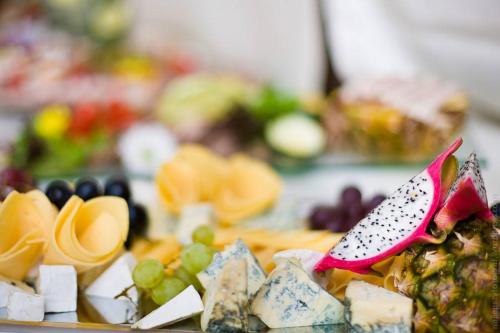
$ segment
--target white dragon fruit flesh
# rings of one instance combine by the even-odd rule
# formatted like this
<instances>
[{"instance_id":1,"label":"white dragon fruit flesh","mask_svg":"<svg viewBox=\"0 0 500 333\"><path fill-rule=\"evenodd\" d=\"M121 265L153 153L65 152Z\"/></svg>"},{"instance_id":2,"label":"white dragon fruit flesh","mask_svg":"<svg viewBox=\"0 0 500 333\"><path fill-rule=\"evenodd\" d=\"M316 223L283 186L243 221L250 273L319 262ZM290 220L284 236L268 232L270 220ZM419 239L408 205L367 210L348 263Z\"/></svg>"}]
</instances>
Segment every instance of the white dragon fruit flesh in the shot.
<instances>
[{"instance_id":1,"label":"white dragon fruit flesh","mask_svg":"<svg viewBox=\"0 0 500 333\"><path fill-rule=\"evenodd\" d=\"M472 153L467 161L462 166L459 171L458 175L450 190L442 208L438 212L434 220L439 230L450 232L458 221L462 220L474 215L483 220L493 220L494 217L488 206L487 196L478 161L474 152Z\"/></svg>"},{"instance_id":2,"label":"white dragon fruit flesh","mask_svg":"<svg viewBox=\"0 0 500 333\"><path fill-rule=\"evenodd\" d=\"M452 155L462 143L462 139L458 138L455 142L436 158L426 169L399 188L357 224L316 264L315 268L318 272L333 268L345 269L362 274L372 272L370 266L390 256L400 252L410 245L416 242L440 242L426 232L426 228L443 202L457 172L456 158Z\"/></svg>"}]
</instances>

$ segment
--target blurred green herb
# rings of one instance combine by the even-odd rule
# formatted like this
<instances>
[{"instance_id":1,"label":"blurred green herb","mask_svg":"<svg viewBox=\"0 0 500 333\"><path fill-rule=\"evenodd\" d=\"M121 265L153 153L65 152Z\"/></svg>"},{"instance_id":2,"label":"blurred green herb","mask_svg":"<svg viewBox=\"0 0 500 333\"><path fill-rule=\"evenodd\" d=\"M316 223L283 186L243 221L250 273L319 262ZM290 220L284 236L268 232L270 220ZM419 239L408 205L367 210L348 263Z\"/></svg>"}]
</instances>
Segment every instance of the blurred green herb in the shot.
<instances>
[{"instance_id":1,"label":"blurred green herb","mask_svg":"<svg viewBox=\"0 0 500 333\"><path fill-rule=\"evenodd\" d=\"M300 109L300 103L299 99L291 95L272 86L264 86L257 96L250 104L249 109L256 119L262 122L266 122L280 116L296 111Z\"/></svg>"}]
</instances>

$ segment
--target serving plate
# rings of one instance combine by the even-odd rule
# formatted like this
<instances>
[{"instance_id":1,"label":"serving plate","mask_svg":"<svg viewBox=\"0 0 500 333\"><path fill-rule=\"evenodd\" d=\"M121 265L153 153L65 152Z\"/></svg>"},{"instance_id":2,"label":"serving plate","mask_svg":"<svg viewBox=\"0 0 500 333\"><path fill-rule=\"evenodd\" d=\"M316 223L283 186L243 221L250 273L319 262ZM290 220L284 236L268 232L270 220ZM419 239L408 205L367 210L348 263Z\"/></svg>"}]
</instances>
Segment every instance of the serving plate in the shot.
<instances>
[{"instance_id":1,"label":"serving plate","mask_svg":"<svg viewBox=\"0 0 500 333\"><path fill-rule=\"evenodd\" d=\"M97 323L85 323L81 322L73 323L43 322L23 322L0 320L0 332L64 332L71 330L74 332L87 333L96 332L140 332L185 333L197 333L202 332L193 321L177 325L163 329L137 330L133 329L129 326L125 325L116 325ZM323 326L297 327L293 328L268 329L259 332L268 333L345 333L347 331L344 325L325 325ZM252 333L257 331L248 331Z\"/></svg>"}]
</instances>

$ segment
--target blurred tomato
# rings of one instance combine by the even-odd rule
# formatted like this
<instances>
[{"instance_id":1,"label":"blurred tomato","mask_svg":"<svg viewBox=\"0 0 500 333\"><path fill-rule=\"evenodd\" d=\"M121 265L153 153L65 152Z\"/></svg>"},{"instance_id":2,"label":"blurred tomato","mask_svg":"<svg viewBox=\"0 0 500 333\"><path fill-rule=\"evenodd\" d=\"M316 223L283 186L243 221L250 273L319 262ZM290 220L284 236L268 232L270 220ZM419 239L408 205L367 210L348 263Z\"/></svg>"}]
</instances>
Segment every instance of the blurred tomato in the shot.
<instances>
[{"instance_id":1,"label":"blurred tomato","mask_svg":"<svg viewBox=\"0 0 500 333\"><path fill-rule=\"evenodd\" d=\"M103 126L109 130L113 133L122 131L132 125L137 118L137 116L133 110L126 104L120 101L114 101L109 104L107 110L103 114Z\"/></svg>"},{"instance_id":2,"label":"blurred tomato","mask_svg":"<svg viewBox=\"0 0 500 333\"><path fill-rule=\"evenodd\" d=\"M80 137L88 135L99 123L99 109L97 105L93 103L80 103L75 106L73 113L69 130L69 134L73 136Z\"/></svg>"}]
</instances>

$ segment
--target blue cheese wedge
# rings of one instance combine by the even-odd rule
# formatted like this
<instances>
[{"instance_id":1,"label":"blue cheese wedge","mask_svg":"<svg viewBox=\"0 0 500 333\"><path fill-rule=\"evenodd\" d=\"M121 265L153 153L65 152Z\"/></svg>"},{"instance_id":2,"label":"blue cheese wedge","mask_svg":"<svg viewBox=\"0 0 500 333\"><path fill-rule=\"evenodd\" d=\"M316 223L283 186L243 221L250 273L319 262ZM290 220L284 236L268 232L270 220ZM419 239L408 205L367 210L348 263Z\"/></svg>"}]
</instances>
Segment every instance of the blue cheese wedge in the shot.
<instances>
[{"instance_id":1,"label":"blue cheese wedge","mask_svg":"<svg viewBox=\"0 0 500 333\"><path fill-rule=\"evenodd\" d=\"M217 277L227 262L231 260L245 259L247 263L248 295L249 299L252 299L262 285L266 281L266 276L264 271L253 254L242 240L238 239L237 241L223 251L215 254L211 264L203 271L197 274L198 279L205 289L208 289L210 285Z\"/></svg>"},{"instance_id":2,"label":"blue cheese wedge","mask_svg":"<svg viewBox=\"0 0 500 333\"><path fill-rule=\"evenodd\" d=\"M273 255L273 260L277 266L284 262L288 260L295 260L304 271L308 274L310 278L321 286L325 289L328 282L328 278L325 272L318 273L314 271L314 266L324 257L324 253L312 250L306 249L292 249L279 252Z\"/></svg>"},{"instance_id":3,"label":"blue cheese wedge","mask_svg":"<svg viewBox=\"0 0 500 333\"><path fill-rule=\"evenodd\" d=\"M195 229L203 225L212 225L215 223L215 219L213 209L210 204L193 204L184 206L181 212L177 228L176 235L177 239L184 245L192 244L192 235Z\"/></svg>"},{"instance_id":4,"label":"blue cheese wedge","mask_svg":"<svg viewBox=\"0 0 500 333\"><path fill-rule=\"evenodd\" d=\"M191 285L171 300L147 315L133 325L132 328L143 329L151 329L166 326L197 315L201 313L204 309L202 301L196 289Z\"/></svg>"},{"instance_id":5,"label":"blue cheese wedge","mask_svg":"<svg viewBox=\"0 0 500 333\"><path fill-rule=\"evenodd\" d=\"M247 278L247 265L246 261L243 257L242 259L228 261L225 265L215 281L207 289L203 298L205 309L201 317L201 327L203 331L214 333L232 332L237 333L246 333L248 329L248 313L247 309L248 305Z\"/></svg>"},{"instance_id":6,"label":"blue cheese wedge","mask_svg":"<svg viewBox=\"0 0 500 333\"><path fill-rule=\"evenodd\" d=\"M75 268L70 265L40 265L38 269L38 276L36 282L37 293L43 296L45 304L45 312L55 313L62 312L74 312L77 308L77 274Z\"/></svg>"},{"instance_id":7,"label":"blue cheese wedge","mask_svg":"<svg viewBox=\"0 0 500 333\"><path fill-rule=\"evenodd\" d=\"M412 299L399 294L371 284L361 281L351 281L346 288L345 299L346 310L345 315L346 322L352 332L361 333L374 333L378 332L391 333L410 333L411 329L413 304Z\"/></svg>"},{"instance_id":8,"label":"blue cheese wedge","mask_svg":"<svg viewBox=\"0 0 500 333\"><path fill-rule=\"evenodd\" d=\"M137 261L131 253L126 253L119 258L94 281L85 291L85 296L89 302L94 308L107 322L115 324L124 323L132 323L136 321L139 315L139 293L133 282L132 273Z\"/></svg>"},{"instance_id":9,"label":"blue cheese wedge","mask_svg":"<svg viewBox=\"0 0 500 333\"><path fill-rule=\"evenodd\" d=\"M292 261L285 261L272 271L265 282L256 295L251 305L252 313L256 315L270 328L279 328L337 324L343 322L344 312L344 306L334 297L312 280L304 270Z\"/></svg>"},{"instance_id":10,"label":"blue cheese wedge","mask_svg":"<svg viewBox=\"0 0 500 333\"><path fill-rule=\"evenodd\" d=\"M44 317L45 310L44 309L44 300L43 296L38 295L21 291L14 291L9 294L6 308L7 316L7 320L26 321L42 321Z\"/></svg>"}]
</instances>

